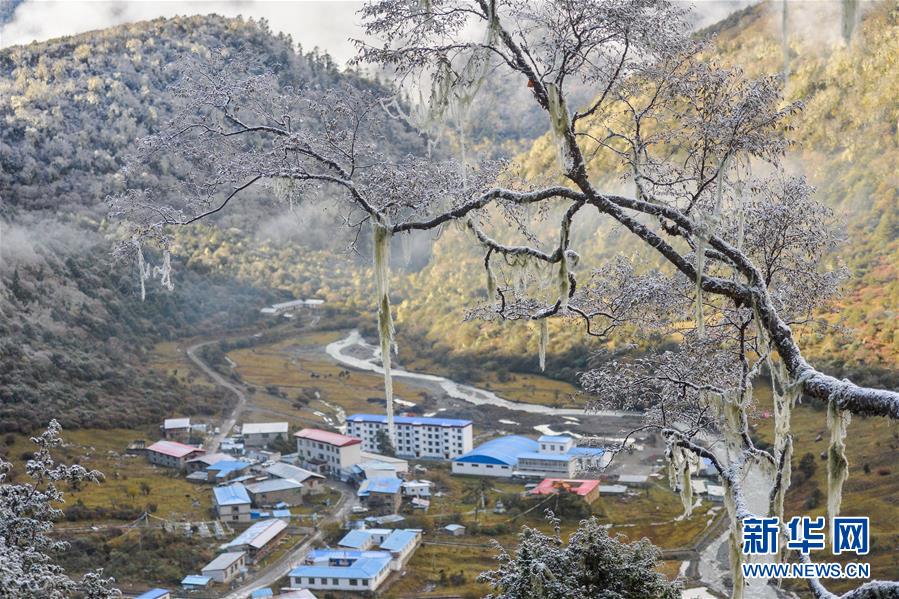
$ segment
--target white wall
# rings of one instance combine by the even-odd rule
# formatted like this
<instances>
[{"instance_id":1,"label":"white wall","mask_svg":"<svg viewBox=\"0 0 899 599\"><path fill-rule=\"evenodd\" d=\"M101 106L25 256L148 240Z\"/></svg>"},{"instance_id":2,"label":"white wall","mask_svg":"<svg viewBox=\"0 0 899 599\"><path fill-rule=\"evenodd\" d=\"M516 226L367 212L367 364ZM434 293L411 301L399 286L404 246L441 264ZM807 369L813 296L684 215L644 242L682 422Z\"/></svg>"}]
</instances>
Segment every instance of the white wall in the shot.
<instances>
[{"instance_id":1,"label":"white wall","mask_svg":"<svg viewBox=\"0 0 899 599\"><path fill-rule=\"evenodd\" d=\"M465 462L460 462L454 461L452 464L452 474L458 474L475 475L497 477L511 477L513 473L513 467L506 465L484 464Z\"/></svg>"}]
</instances>

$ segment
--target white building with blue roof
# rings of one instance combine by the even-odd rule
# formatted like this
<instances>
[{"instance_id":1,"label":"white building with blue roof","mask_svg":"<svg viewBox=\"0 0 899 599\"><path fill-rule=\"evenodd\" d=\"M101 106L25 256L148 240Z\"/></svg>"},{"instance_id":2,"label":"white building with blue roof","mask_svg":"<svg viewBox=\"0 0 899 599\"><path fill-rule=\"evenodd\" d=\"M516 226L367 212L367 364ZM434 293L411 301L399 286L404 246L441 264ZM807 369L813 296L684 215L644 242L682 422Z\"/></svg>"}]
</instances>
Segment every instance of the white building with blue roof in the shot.
<instances>
[{"instance_id":1,"label":"white building with blue roof","mask_svg":"<svg viewBox=\"0 0 899 599\"><path fill-rule=\"evenodd\" d=\"M316 550L307 555L307 563L291 570L289 574L291 587L315 590L332 590L366 592L375 592L390 575L392 558L391 553L384 551L354 551L332 550Z\"/></svg>"},{"instance_id":2,"label":"white building with blue roof","mask_svg":"<svg viewBox=\"0 0 899 599\"><path fill-rule=\"evenodd\" d=\"M390 567L395 570L401 570L411 557L421 541L422 533L421 529L388 529L374 528L372 529L355 529L348 532L338 543L339 547L354 551L365 551L377 548L377 550L389 552L393 559Z\"/></svg>"},{"instance_id":3,"label":"white building with blue roof","mask_svg":"<svg viewBox=\"0 0 899 599\"><path fill-rule=\"evenodd\" d=\"M599 469L607 465L610 458L602 448L592 447L577 447L573 438L566 435L543 435L537 441L523 436L510 435L494 439L453 460L452 469L453 474L461 474L500 477L510 477L514 475L537 477L573 478L580 471Z\"/></svg>"},{"instance_id":4,"label":"white building with blue roof","mask_svg":"<svg viewBox=\"0 0 899 599\"><path fill-rule=\"evenodd\" d=\"M518 466L518 455L524 453L535 452L539 451L539 443L530 438L514 435L510 435L491 440L454 459L452 463L452 473L500 477L511 477Z\"/></svg>"},{"instance_id":5,"label":"white building with blue roof","mask_svg":"<svg viewBox=\"0 0 899 599\"><path fill-rule=\"evenodd\" d=\"M471 450L473 445L473 429L471 420L433 417L396 416L394 420L396 432L394 443L394 449L397 456L410 458L447 460L455 458ZM363 451L374 452L382 452L379 441L380 431L387 431L386 416L377 414L353 414L347 418L348 434L363 440Z\"/></svg>"},{"instance_id":6,"label":"white building with blue roof","mask_svg":"<svg viewBox=\"0 0 899 599\"><path fill-rule=\"evenodd\" d=\"M246 489L242 484L236 483L231 485L215 487L213 490L215 508L219 518L231 522L247 522L251 520L250 507L251 509L251 501Z\"/></svg>"}]
</instances>

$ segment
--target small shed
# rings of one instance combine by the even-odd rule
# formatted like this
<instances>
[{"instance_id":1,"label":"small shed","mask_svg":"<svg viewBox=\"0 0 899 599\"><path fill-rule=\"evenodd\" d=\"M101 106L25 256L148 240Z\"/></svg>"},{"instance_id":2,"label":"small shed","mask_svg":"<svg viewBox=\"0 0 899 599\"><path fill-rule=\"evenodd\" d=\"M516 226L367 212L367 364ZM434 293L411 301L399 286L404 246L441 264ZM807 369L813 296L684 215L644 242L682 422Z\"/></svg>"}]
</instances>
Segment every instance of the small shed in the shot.
<instances>
[{"instance_id":1,"label":"small shed","mask_svg":"<svg viewBox=\"0 0 899 599\"><path fill-rule=\"evenodd\" d=\"M186 590L200 590L208 588L212 581L212 578L208 576L196 575L187 575L181 582L182 587Z\"/></svg>"},{"instance_id":2,"label":"small shed","mask_svg":"<svg viewBox=\"0 0 899 599\"><path fill-rule=\"evenodd\" d=\"M466 527L460 524L455 523L444 526L444 530L449 534L453 536L463 536L466 531Z\"/></svg>"}]
</instances>

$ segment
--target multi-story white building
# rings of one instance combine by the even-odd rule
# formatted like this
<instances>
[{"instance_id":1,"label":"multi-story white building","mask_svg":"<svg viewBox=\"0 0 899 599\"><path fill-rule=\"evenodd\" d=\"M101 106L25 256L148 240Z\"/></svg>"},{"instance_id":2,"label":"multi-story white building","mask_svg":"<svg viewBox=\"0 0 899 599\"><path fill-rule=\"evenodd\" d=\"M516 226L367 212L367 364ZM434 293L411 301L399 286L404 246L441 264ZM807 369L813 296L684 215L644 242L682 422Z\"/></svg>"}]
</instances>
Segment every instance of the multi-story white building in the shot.
<instances>
[{"instance_id":1,"label":"multi-story white building","mask_svg":"<svg viewBox=\"0 0 899 599\"><path fill-rule=\"evenodd\" d=\"M431 459L453 459L472 450L472 421L466 420L445 418L398 416L394 418L396 436L394 448L396 455L403 457ZM387 419L385 415L367 414L355 414L347 418L348 434L361 439L363 443L362 450L372 452L381 452L380 441L383 435L379 431L387 432Z\"/></svg>"},{"instance_id":2,"label":"multi-story white building","mask_svg":"<svg viewBox=\"0 0 899 599\"><path fill-rule=\"evenodd\" d=\"M294 434L297 441L297 451L299 459L303 462L304 467L315 472L339 478L344 478L349 476L351 468L361 462L362 439L318 429L306 428Z\"/></svg>"}]
</instances>

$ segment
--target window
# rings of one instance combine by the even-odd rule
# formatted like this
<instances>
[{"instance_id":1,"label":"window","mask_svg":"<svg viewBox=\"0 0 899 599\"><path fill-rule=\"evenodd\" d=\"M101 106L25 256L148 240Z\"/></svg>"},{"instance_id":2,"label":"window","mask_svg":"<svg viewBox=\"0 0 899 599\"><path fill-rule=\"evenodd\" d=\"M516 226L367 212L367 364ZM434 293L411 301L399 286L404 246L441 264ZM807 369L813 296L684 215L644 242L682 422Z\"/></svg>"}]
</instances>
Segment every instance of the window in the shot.
<instances>
[{"instance_id":1,"label":"window","mask_svg":"<svg viewBox=\"0 0 899 599\"><path fill-rule=\"evenodd\" d=\"M331 584L334 585L338 585L339 583L339 579L335 578L332 578L332 580Z\"/></svg>"},{"instance_id":2,"label":"window","mask_svg":"<svg viewBox=\"0 0 899 599\"><path fill-rule=\"evenodd\" d=\"M355 579L349 579L349 582L350 586L357 586L357 580Z\"/></svg>"}]
</instances>

